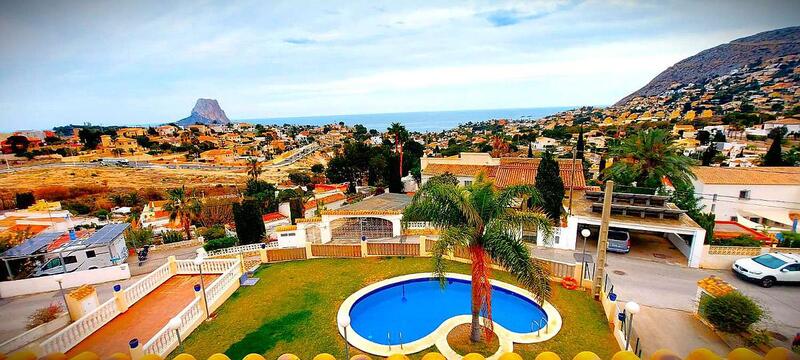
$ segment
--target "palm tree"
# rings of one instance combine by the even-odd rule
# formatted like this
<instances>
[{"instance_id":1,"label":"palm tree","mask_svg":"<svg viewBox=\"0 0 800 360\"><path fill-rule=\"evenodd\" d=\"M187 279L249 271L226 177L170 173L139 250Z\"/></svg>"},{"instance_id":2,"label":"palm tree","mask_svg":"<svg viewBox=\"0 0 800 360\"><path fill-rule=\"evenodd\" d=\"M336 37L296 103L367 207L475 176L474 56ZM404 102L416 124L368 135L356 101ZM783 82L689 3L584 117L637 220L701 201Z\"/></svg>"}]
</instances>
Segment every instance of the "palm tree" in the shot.
<instances>
[{"instance_id":1,"label":"palm tree","mask_svg":"<svg viewBox=\"0 0 800 360\"><path fill-rule=\"evenodd\" d=\"M254 180L258 180L259 175L263 172L257 159L257 158L252 157L248 159L248 167L247 174Z\"/></svg>"},{"instance_id":2,"label":"palm tree","mask_svg":"<svg viewBox=\"0 0 800 360\"><path fill-rule=\"evenodd\" d=\"M178 219L182 225L188 239L191 239L191 222L200 212L202 205L193 194L187 193L185 186L167 190L168 200L163 209L170 212L170 220Z\"/></svg>"},{"instance_id":3,"label":"palm tree","mask_svg":"<svg viewBox=\"0 0 800 360\"><path fill-rule=\"evenodd\" d=\"M480 173L471 185L461 186L449 181L432 179L423 185L404 212L403 221L427 221L440 230L440 237L433 248L434 272L439 278L443 287L446 283L444 255L456 248L465 247L469 249L472 265L472 310L471 341L480 341L480 316L487 318L484 327L488 338L491 334L491 285L489 281L492 260L517 277L520 283L538 296L541 301L550 297L550 286L546 270L531 260L530 253L518 234L524 226L536 226L549 236L552 230L551 221L542 210L523 210L510 208L515 199L530 197L536 205L540 203L539 193L533 185L516 185L499 190Z\"/></svg>"},{"instance_id":4,"label":"palm tree","mask_svg":"<svg viewBox=\"0 0 800 360\"><path fill-rule=\"evenodd\" d=\"M638 187L660 188L664 177L675 183L680 182L688 183L695 177L691 170L691 166L695 164L694 160L683 155L681 149L676 145L668 132L661 129L652 129L638 132L625 138L617 144L611 146L609 153L618 160L606 170L607 175L622 184L629 183L635 181Z\"/></svg>"},{"instance_id":5,"label":"palm tree","mask_svg":"<svg viewBox=\"0 0 800 360\"><path fill-rule=\"evenodd\" d=\"M134 191L129 193L127 197L127 201L126 201L129 206L134 207L138 206L142 199L136 191Z\"/></svg>"}]
</instances>

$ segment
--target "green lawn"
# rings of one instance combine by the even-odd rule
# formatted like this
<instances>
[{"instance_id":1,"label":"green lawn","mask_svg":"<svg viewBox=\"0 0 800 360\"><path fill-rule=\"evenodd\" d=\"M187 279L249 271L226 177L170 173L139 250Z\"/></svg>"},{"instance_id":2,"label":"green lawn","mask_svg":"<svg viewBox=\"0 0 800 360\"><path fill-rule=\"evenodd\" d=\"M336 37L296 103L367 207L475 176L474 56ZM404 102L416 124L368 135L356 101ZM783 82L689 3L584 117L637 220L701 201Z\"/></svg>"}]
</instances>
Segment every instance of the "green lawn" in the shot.
<instances>
[{"instance_id":1,"label":"green lawn","mask_svg":"<svg viewBox=\"0 0 800 360\"><path fill-rule=\"evenodd\" d=\"M255 276L262 278L256 286L239 289L219 310L216 320L201 325L184 343L185 352L204 360L214 353L223 352L233 360L239 360L249 353L261 353L268 359L274 359L286 352L294 353L302 359L310 359L318 353L328 352L340 359L344 359L344 342L337 330L335 317L339 307L346 297L364 286L387 278L405 274L431 271L432 265L430 258L368 258L364 259L315 259L262 266ZM594 351L602 358L610 358L618 349L605 321L600 305L584 293L564 290L554 285L555 290L551 302L560 311L565 325L555 338L540 345L515 345L515 350L526 358L532 358L543 349L555 351L567 359L584 350ZM469 264L452 263L448 270L452 272L469 273ZM509 274L495 270L493 277L510 283L516 283ZM428 350L411 357L418 359ZM351 356L358 351L351 349Z\"/></svg>"}]
</instances>

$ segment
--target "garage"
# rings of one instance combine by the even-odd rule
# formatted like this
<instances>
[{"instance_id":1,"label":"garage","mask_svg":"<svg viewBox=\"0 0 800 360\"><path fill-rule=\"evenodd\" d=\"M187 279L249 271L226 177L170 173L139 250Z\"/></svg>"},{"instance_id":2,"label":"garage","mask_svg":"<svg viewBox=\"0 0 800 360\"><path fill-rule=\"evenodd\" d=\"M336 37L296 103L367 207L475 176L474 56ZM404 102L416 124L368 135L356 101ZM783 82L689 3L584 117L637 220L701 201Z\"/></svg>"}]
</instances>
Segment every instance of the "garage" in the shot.
<instances>
[{"instance_id":1,"label":"garage","mask_svg":"<svg viewBox=\"0 0 800 360\"><path fill-rule=\"evenodd\" d=\"M618 256L626 256L690 267L699 267L705 231L687 215L673 204L668 202L669 197L665 196L622 193L613 193L610 221L610 247L620 253L608 252L609 259ZM577 191L572 206L572 213L567 216L567 226L561 228L559 233L548 242L537 240L538 245L583 252L583 239L580 231L587 228L591 234L586 240L586 254L596 254L598 236L601 222L604 193L597 191Z\"/></svg>"}]
</instances>

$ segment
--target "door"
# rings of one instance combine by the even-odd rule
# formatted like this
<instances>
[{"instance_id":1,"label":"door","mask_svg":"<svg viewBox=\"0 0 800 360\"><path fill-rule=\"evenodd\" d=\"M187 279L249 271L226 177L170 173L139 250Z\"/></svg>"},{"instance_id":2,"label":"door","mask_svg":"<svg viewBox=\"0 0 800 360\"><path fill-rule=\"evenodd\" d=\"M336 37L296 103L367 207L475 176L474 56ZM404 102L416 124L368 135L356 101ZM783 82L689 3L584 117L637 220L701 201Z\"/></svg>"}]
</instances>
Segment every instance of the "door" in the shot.
<instances>
[{"instance_id":1,"label":"door","mask_svg":"<svg viewBox=\"0 0 800 360\"><path fill-rule=\"evenodd\" d=\"M794 282L800 282L800 264L791 264L786 266L780 271L778 281Z\"/></svg>"}]
</instances>

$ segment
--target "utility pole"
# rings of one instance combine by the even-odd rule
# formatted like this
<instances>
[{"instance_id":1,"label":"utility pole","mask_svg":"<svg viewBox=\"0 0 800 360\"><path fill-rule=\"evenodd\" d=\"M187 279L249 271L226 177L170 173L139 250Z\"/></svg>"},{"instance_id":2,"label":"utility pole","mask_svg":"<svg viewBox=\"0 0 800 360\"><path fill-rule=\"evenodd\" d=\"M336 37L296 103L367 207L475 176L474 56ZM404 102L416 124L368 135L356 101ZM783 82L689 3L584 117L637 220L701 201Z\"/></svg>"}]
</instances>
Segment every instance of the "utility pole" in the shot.
<instances>
[{"instance_id":1,"label":"utility pole","mask_svg":"<svg viewBox=\"0 0 800 360\"><path fill-rule=\"evenodd\" d=\"M597 250L596 270L593 282L593 289L592 294L595 299L599 298L602 287L602 282L604 278L604 274L608 241L608 234L612 201L613 194L614 182L610 180L605 183L606 186L604 194L602 215Z\"/></svg>"},{"instance_id":2,"label":"utility pole","mask_svg":"<svg viewBox=\"0 0 800 360\"><path fill-rule=\"evenodd\" d=\"M576 147L573 147L572 156L571 171L570 180L568 213L571 217L572 213L573 191L574 187L575 177L575 168L576 156L577 150L576 152Z\"/></svg>"}]
</instances>

